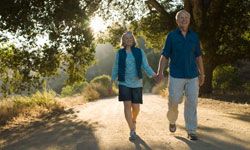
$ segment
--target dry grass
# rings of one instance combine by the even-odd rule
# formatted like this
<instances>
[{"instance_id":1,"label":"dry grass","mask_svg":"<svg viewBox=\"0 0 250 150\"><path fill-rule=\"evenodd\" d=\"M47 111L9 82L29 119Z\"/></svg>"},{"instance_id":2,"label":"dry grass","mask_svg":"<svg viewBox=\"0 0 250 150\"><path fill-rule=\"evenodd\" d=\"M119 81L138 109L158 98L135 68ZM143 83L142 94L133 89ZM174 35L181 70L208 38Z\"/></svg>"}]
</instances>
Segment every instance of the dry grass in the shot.
<instances>
[{"instance_id":1,"label":"dry grass","mask_svg":"<svg viewBox=\"0 0 250 150\"><path fill-rule=\"evenodd\" d=\"M73 95L75 96L71 96L60 98L56 98L57 101L63 106L67 108L73 107L73 106L85 104L87 102L86 98L82 95Z\"/></svg>"},{"instance_id":2,"label":"dry grass","mask_svg":"<svg viewBox=\"0 0 250 150\"><path fill-rule=\"evenodd\" d=\"M29 97L25 96L16 96L1 100L0 103L0 125L4 125L11 121L17 120L17 118L21 118L25 119L25 118L29 119L29 117L42 115L42 114L46 113L59 112L63 111L64 109L55 99L55 95L54 93L49 91L50 92L38 92L33 95Z\"/></svg>"}]
</instances>

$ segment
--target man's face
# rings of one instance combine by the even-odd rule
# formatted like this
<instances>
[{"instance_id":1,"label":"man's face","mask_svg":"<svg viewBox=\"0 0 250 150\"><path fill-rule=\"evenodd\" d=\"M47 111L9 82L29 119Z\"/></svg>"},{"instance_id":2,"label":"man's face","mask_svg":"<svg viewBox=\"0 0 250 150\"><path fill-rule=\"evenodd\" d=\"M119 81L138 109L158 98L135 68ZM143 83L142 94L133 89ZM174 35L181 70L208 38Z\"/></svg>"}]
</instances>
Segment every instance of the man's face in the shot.
<instances>
[{"instance_id":1,"label":"man's face","mask_svg":"<svg viewBox=\"0 0 250 150\"><path fill-rule=\"evenodd\" d=\"M176 21L179 27L182 28L188 28L190 22L190 18L188 14L184 13L180 13L178 16L177 20Z\"/></svg>"}]
</instances>

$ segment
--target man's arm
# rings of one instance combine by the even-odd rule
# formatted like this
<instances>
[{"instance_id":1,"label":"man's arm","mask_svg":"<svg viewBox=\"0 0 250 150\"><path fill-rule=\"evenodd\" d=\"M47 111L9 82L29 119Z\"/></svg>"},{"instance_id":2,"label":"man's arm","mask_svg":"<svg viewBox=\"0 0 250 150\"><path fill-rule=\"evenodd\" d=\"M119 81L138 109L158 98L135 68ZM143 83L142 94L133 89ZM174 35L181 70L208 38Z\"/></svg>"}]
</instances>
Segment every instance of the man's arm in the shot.
<instances>
[{"instance_id":1,"label":"man's arm","mask_svg":"<svg viewBox=\"0 0 250 150\"><path fill-rule=\"evenodd\" d=\"M159 62L157 74L158 80L159 83L163 78L163 71L166 65L168 60L165 56L161 55Z\"/></svg>"},{"instance_id":2,"label":"man's arm","mask_svg":"<svg viewBox=\"0 0 250 150\"><path fill-rule=\"evenodd\" d=\"M200 75L199 76L199 84L201 87L204 83L205 79L204 67L203 63L202 56L200 56L196 58L196 63L197 63Z\"/></svg>"}]
</instances>

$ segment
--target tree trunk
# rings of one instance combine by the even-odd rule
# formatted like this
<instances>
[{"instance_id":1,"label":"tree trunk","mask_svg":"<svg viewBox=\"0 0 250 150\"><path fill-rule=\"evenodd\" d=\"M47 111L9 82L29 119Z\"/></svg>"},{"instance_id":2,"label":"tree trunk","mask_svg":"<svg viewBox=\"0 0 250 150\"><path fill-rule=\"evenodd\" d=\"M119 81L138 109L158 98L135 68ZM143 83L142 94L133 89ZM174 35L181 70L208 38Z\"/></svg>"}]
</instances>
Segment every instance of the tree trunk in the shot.
<instances>
[{"instance_id":1,"label":"tree trunk","mask_svg":"<svg viewBox=\"0 0 250 150\"><path fill-rule=\"evenodd\" d=\"M205 75L206 75L205 79L205 83L204 84L200 89L200 95L205 95L212 94L213 89L212 84L213 75L213 71L216 67L216 65L212 64L211 63L208 59L207 61L204 61Z\"/></svg>"}]
</instances>

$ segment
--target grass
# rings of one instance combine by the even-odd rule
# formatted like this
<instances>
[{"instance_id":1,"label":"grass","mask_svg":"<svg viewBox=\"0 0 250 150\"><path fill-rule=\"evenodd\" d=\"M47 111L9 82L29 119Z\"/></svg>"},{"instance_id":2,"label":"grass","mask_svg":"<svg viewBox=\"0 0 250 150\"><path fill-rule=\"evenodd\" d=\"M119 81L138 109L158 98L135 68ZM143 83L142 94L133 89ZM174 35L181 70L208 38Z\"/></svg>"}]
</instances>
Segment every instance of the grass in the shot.
<instances>
[{"instance_id":1,"label":"grass","mask_svg":"<svg viewBox=\"0 0 250 150\"><path fill-rule=\"evenodd\" d=\"M69 108L73 106L83 104L89 101L93 101L105 97L117 95L117 90L114 86L113 88L113 92L112 94L108 93L108 91L107 86L104 85L100 83L91 83L86 85L86 86L82 92L76 95L68 97L58 98L55 93L51 91L43 92L38 92L30 96L14 96L10 97L0 100L0 126L4 126L5 125L9 122L17 121L18 123L17 119L22 120L28 120L31 118L36 118L45 114L49 114L57 112L64 112L65 108Z\"/></svg>"},{"instance_id":2,"label":"grass","mask_svg":"<svg viewBox=\"0 0 250 150\"><path fill-rule=\"evenodd\" d=\"M33 116L38 116L47 113L62 112L64 109L60 103L55 100L55 93L51 91L47 91L49 92L38 92L30 96L15 96L4 99L0 101L0 125L4 125L20 116L26 117Z\"/></svg>"}]
</instances>

